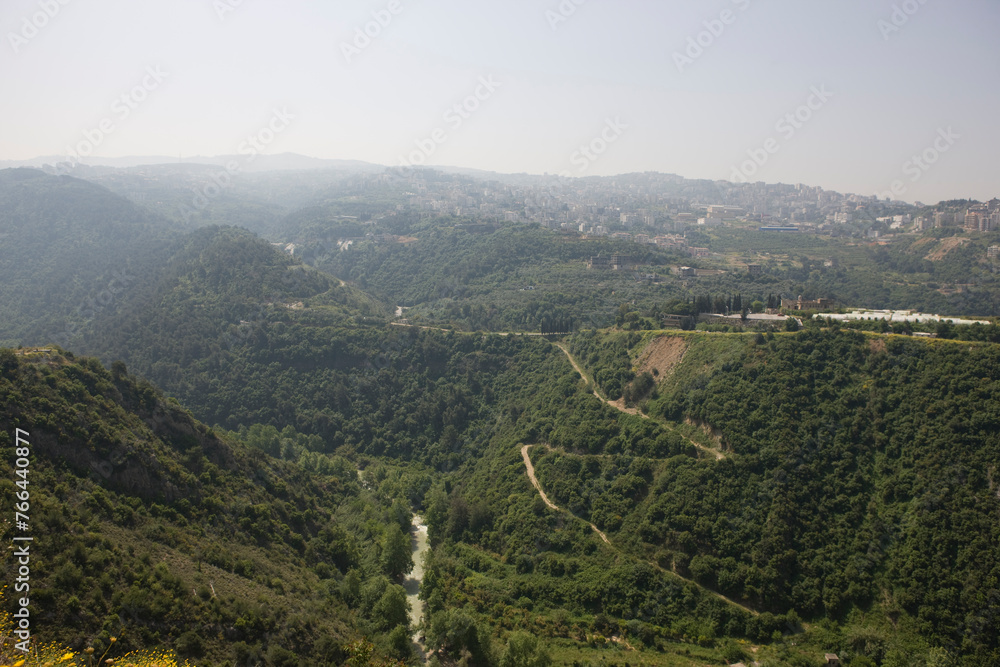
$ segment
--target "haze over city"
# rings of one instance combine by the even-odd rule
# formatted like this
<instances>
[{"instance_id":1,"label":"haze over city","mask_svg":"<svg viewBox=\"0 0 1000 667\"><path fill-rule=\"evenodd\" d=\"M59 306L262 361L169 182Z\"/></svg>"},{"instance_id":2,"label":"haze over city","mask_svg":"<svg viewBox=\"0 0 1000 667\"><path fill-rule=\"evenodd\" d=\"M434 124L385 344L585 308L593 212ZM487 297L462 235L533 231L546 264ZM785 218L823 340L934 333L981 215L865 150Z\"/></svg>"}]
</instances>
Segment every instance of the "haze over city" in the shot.
<instances>
[{"instance_id":1,"label":"haze over city","mask_svg":"<svg viewBox=\"0 0 1000 667\"><path fill-rule=\"evenodd\" d=\"M334 7L296 0L279 4L233 0L91 0L15 0L0 9L5 94L0 103L6 125L0 145L0 161L138 156L210 157L253 150L393 165L420 164L583 177L655 170L692 178L798 183L913 202L963 198L990 199L999 191L994 163L998 142L994 116L998 103L1000 6L990 0L808 3L747 0L680 2L566 0L463 3L452 0L381 0Z\"/></svg>"}]
</instances>

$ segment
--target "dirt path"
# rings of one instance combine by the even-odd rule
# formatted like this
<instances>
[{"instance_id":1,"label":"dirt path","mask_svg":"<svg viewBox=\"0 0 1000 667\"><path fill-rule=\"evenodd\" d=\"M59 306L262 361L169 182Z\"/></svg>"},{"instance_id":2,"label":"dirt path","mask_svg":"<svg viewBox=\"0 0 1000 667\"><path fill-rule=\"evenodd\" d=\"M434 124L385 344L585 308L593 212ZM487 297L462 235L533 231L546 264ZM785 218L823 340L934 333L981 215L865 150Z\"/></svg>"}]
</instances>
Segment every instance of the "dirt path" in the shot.
<instances>
[{"instance_id":1,"label":"dirt path","mask_svg":"<svg viewBox=\"0 0 1000 667\"><path fill-rule=\"evenodd\" d=\"M524 445L521 449L522 458L526 467L527 473L532 485L536 488L545 504L551 509L558 511L565 511L575 517L572 513L567 510L563 510L550 501L538 481L535 474L534 468L529 456L529 451L532 445ZM591 527L601 538L607 545L612 545L606 535L593 524L588 522Z\"/></svg>"},{"instance_id":2,"label":"dirt path","mask_svg":"<svg viewBox=\"0 0 1000 667\"><path fill-rule=\"evenodd\" d=\"M537 479L534 468L529 456L529 450L535 445L522 445L521 453L529 479L534 487L538 492L544 503L551 509L566 513L578 519L583 520L567 510L561 509L548 498ZM662 572L668 573L686 582L691 583L707 593L753 615L758 615L756 611L731 599L724 595L707 588L670 570L661 567L658 563L651 561L646 561L652 567ZM592 523L586 522L599 535L603 542L619 553L629 558L635 558L612 543L605 534Z\"/></svg>"},{"instance_id":3,"label":"dirt path","mask_svg":"<svg viewBox=\"0 0 1000 667\"><path fill-rule=\"evenodd\" d=\"M562 350L576 371L591 389L593 395L606 404L626 414L640 417L644 419L651 419L648 415L641 413L638 409L625 407L624 398L613 401L608 400L599 393L594 382L588 377L573 357L564 343L555 343L555 345ZM686 441L700 451L710 454L717 460L722 460L726 458L722 452L697 443L675 429L662 423L660 425L673 431L679 435Z\"/></svg>"},{"instance_id":4,"label":"dirt path","mask_svg":"<svg viewBox=\"0 0 1000 667\"><path fill-rule=\"evenodd\" d=\"M593 395L606 404L628 414L648 419L647 415L640 413L636 408L627 408L624 403L624 399L619 399L616 401L611 401L602 396L596 388L596 383L588 377L573 357L564 343L556 342L555 345L562 350L576 371L592 390Z\"/></svg>"},{"instance_id":5,"label":"dirt path","mask_svg":"<svg viewBox=\"0 0 1000 667\"><path fill-rule=\"evenodd\" d=\"M563 351L578 374L589 384L591 382L583 370L572 356L564 343L556 343L554 344Z\"/></svg>"}]
</instances>

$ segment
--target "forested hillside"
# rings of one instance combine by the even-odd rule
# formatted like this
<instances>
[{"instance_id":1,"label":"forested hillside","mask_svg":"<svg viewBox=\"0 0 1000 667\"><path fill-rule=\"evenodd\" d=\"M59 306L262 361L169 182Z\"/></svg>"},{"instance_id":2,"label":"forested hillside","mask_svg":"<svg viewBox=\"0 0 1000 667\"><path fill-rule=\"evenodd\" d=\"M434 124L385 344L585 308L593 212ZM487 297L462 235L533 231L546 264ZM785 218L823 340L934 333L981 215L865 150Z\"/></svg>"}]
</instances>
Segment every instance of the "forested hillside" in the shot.
<instances>
[{"instance_id":1,"label":"forested hillside","mask_svg":"<svg viewBox=\"0 0 1000 667\"><path fill-rule=\"evenodd\" d=\"M997 316L1000 312L1000 284L997 279L997 264L987 258L987 248L1000 242L1000 232L964 234L959 226L935 229L919 234L898 235L889 242L864 243L839 237L810 234L775 234L752 228L724 228L688 233L689 243L707 247L712 253L761 263L762 275L752 277L742 273L740 264L724 275L699 278L697 284L701 293L740 293L757 298L771 294L802 295L809 299L828 298L843 306L883 309L911 309L944 315ZM716 261L697 261L694 265L709 267Z\"/></svg>"},{"instance_id":2,"label":"forested hillside","mask_svg":"<svg viewBox=\"0 0 1000 667\"><path fill-rule=\"evenodd\" d=\"M401 184L359 195L350 183L287 215L281 228L302 235L293 255L244 229L212 226L182 233L96 185L17 169L0 175L0 244L21 243L23 264L5 263L2 309L9 343L54 346L0 351L0 404L8 451L16 428L28 430L34 442L32 507L37 533L63 537L40 544L36 600L54 639L78 650L86 645L173 648L197 664L282 665L344 664L362 636L374 640L378 655L419 662L409 640L414 630L439 665L651 664L678 666L736 663L814 667L831 651L852 667L985 666L1000 663L1000 497L998 493L1000 357L995 327L969 328L965 341L860 333L815 319L799 334L658 331L661 314L719 303L735 311L793 285L938 302L928 280L961 278L952 261L973 261L982 247L930 263L919 240L893 248L822 246L845 255L825 267L798 235L772 242L793 258L768 267L769 275L668 276L682 256L618 239L586 239L524 224L484 224L405 210ZM414 511L426 520L431 548L420 590L428 614L418 628L407 620L403 577L410 567L408 531ZM637 271L587 270L589 256L631 253ZM989 303L992 276L981 262L965 309ZM760 242L759 235L711 232L704 243ZM867 287L905 274L915 282L882 294ZM8 508L16 486L0 483Z\"/></svg>"},{"instance_id":3,"label":"forested hillside","mask_svg":"<svg viewBox=\"0 0 1000 667\"><path fill-rule=\"evenodd\" d=\"M208 227L192 233L171 249L160 271L151 271L139 282L131 297L118 308L97 320L80 347L110 356L121 350L122 358L151 376L157 363L155 380L164 387L167 378L178 378L178 364L193 364L206 358L217 364L218 356L246 344L271 324L288 323L300 315L311 324L353 322L370 317L379 322L388 310L372 298L321 273L309 269L243 229Z\"/></svg>"},{"instance_id":4,"label":"forested hillside","mask_svg":"<svg viewBox=\"0 0 1000 667\"><path fill-rule=\"evenodd\" d=\"M0 350L0 424L5 458L14 461L14 428L23 429L32 451L26 487L17 488L12 477L0 482L0 496L5 507L13 507L15 492L30 491L33 626L44 630L45 640L81 651L89 645L101 653L116 636L113 657L137 648L169 648L199 664L342 664L351 654L348 644L364 635L377 639L384 650L404 658L410 653L405 604L399 577L410 569L408 488L430 484L417 475L373 468L363 489L353 464L339 457L325 457L312 474L193 420L187 412L117 364L109 372L93 359L74 359L70 353ZM5 522L5 540L13 535L13 527Z\"/></svg>"},{"instance_id":5,"label":"forested hillside","mask_svg":"<svg viewBox=\"0 0 1000 667\"><path fill-rule=\"evenodd\" d=\"M608 324L615 309L624 299L648 299L651 293L664 294L660 288L653 288L635 272L587 271L587 260L597 255L631 254L639 265L665 274L679 257L655 248L607 239L585 239L556 233L533 225L473 225L446 218L431 223L401 214L382 220L378 226L404 238L399 242L377 242L361 239L345 252L336 247L337 238L355 236L354 225L314 225L303 246L304 261L353 283L409 310L405 315L414 321L427 320L473 330L567 332L581 325Z\"/></svg>"},{"instance_id":6,"label":"forested hillside","mask_svg":"<svg viewBox=\"0 0 1000 667\"><path fill-rule=\"evenodd\" d=\"M653 419L685 429L684 421L708 427L726 450L722 461L677 458L658 464L644 480L616 461L547 451L535 463L540 478L555 500L665 566L764 612L794 612L806 620L833 619L846 625L840 650L858 656L852 664L918 664L933 646L962 657L958 664L988 665L997 662L1000 559L996 473L1000 457L999 349L994 345L939 343L853 333L803 332L792 336L687 336L684 360L642 405ZM629 361L650 339L612 334L603 344ZM584 441L564 444L569 452L597 453Z\"/></svg>"},{"instance_id":7,"label":"forested hillside","mask_svg":"<svg viewBox=\"0 0 1000 667\"><path fill-rule=\"evenodd\" d=\"M0 344L60 342L64 344L76 343L94 320L118 307L142 276L160 266L162 247L177 238L176 226L91 183L66 176L54 177L32 169L0 170L0 245L5 255L0 267L0 302L4 311L0 323Z\"/></svg>"}]
</instances>

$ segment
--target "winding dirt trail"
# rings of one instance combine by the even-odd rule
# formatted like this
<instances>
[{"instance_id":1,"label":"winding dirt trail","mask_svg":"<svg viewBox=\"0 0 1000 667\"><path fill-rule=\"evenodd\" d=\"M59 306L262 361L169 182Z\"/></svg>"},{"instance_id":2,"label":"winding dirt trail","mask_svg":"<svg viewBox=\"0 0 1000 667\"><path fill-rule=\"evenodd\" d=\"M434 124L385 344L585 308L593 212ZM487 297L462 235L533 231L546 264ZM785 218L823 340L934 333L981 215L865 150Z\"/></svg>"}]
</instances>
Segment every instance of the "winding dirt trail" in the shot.
<instances>
[{"instance_id":1,"label":"winding dirt trail","mask_svg":"<svg viewBox=\"0 0 1000 667\"><path fill-rule=\"evenodd\" d=\"M534 468L529 456L529 451L535 445L521 445L521 453L529 479L546 505L553 510L563 512L582 521L584 520L567 510L558 507L548 498L537 479ZM667 573L695 586L709 594L752 615L757 616L758 612L722 594L707 588L671 570L667 570L654 561L645 561L652 567L662 572ZM601 538L603 542L620 554L628 558L637 558L613 544L604 533L592 523L586 522Z\"/></svg>"},{"instance_id":2,"label":"winding dirt trail","mask_svg":"<svg viewBox=\"0 0 1000 667\"><path fill-rule=\"evenodd\" d=\"M598 392L595 382L588 378L584 371L573 357L564 343L556 342L555 345L562 350L576 371L591 389L593 395L606 404L626 414L640 417L644 419L651 419L648 415L641 413L638 409L626 407L623 398L613 401L608 400ZM722 460L726 458L722 452L697 443L669 426L661 423L661 425L673 431L698 450L711 455L717 460Z\"/></svg>"},{"instance_id":3,"label":"winding dirt trail","mask_svg":"<svg viewBox=\"0 0 1000 667\"><path fill-rule=\"evenodd\" d=\"M572 516L577 517L567 510L563 510L553 503L547 496L538 481L535 474L534 468L529 456L529 451L532 445L524 445L521 449L522 457L524 461L529 479L540 495L545 504L551 509L558 511L564 511ZM605 534L592 523L587 522L596 534L597 533L606 544L611 545L611 543Z\"/></svg>"}]
</instances>

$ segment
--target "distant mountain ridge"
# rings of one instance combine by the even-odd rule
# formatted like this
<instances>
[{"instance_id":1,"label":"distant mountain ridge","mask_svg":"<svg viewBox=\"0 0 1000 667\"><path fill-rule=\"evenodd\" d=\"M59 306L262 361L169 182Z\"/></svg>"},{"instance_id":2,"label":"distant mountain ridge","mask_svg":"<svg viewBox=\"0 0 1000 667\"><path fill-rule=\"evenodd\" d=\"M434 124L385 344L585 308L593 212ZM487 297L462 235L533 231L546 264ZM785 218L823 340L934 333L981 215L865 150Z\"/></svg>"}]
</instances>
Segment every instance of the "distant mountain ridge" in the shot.
<instances>
[{"instance_id":1,"label":"distant mountain ridge","mask_svg":"<svg viewBox=\"0 0 1000 667\"><path fill-rule=\"evenodd\" d=\"M243 155L198 156L188 157L154 156L92 157L80 158L79 163L85 166L100 166L118 168L129 168L145 166L176 164L187 164L223 166L234 160L240 161L245 172L320 169L334 169L381 170L382 166L362 161L315 158L292 153L271 154L257 154L252 161ZM47 165L54 167L62 163L68 162L67 156L53 155L55 156L41 156L25 160L0 160L0 169L20 167L30 167L41 168Z\"/></svg>"},{"instance_id":2,"label":"distant mountain ridge","mask_svg":"<svg viewBox=\"0 0 1000 667\"><path fill-rule=\"evenodd\" d=\"M0 324L0 343L15 343L27 339L47 343L61 341L65 344L95 315L121 302L133 280L157 264L160 250L178 237L179 226L91 182L66 176L54 177L33 169L0 170L0 246L21 260L0 263L0 296L6 316Z\"/></svg>"}]
</instances>

